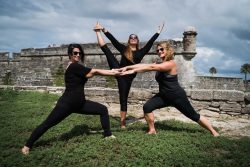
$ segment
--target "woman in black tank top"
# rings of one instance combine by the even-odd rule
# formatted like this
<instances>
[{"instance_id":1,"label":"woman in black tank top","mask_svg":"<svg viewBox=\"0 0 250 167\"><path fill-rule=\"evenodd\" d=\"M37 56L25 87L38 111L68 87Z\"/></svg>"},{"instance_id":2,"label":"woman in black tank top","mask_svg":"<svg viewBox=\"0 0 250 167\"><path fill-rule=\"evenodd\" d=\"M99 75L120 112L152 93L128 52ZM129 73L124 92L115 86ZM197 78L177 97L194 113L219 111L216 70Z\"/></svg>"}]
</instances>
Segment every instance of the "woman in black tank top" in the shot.
<instances>
[{"instance_id":1,"label":"woman in black tank top","mask_svg":"<svg viewBox=\"0 0 250 167\"><path fill-rule=\"evenodd\" d=\"M196 122L203 127L210 131L213 136L219 136L219 133L213 128L209 122L204 116L200 116L194 109L190 103L183 88L179 85L178 81L177 72L177 68L176 64L174 60L174 51L170 44L166 42L162 42L157 45L157 55L161 58L162 62L158 64L138 64L124 67L119 70L124 72L122 75L133 74L138 72L153 71L157 71L155 78L159 85L159 92L145 103L143 107L144 115L149 127L148 134L155 134L156 132L154 124L154 117L153 110L158 109L169 106L172 106L176 108L186 116Z\"/></svg>"}]
</instances>

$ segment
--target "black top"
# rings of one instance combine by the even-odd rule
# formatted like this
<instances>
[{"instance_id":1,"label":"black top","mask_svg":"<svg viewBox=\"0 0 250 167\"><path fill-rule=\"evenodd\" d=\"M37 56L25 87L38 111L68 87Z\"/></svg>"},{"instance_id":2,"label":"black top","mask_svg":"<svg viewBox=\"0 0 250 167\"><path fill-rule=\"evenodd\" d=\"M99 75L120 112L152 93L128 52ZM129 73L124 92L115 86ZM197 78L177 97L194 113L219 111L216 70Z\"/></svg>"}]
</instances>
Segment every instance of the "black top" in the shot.
<instances>
[{"instance_id":1,"label":"black top","mask_svg":"<svg viewBox=\"0 0 250 167\"><path fill-rule=\"evenodd\" d=\"M179 85L178 80L178 79L177 75L171 75L165 72L157 72L155 78L159 85L159 94L165 98L170 99L172 99L186 96L186 94L183 88Z\"/></svg>"},{"instance_id":2,"label":"black top","mask_svg":"<svg viewBox=\"0 0 250 167\"><path fill-rule=\"evenodd\" d=\"M82 65L78 63L71 63L67 69L65 73L65 83L66 87L65 91L60 99L66 103L67 103L73 107L80 108L85 101L84 86L88 79L86 76L91 70L91 69Z\"/></svg>"},{"instance_id":3,"label":"black top","mask_svg":"<svg viewBox=\"0 0 250 167\"><path fill-rule=\"evenodd\" d=\"M107 32L105 32L106 37L109 39L114 46L121 54L122 55L120 63L120 67L128 66L129 65L133 65L134 63L127 59L124 54L126 50L127 46L126 46L118 41L116 39L111 33ZM154 42L157 38L159 35L159 33L155 33L151 38L146 44L144 47L138 50L134 51L132 51L133 55L133 59L135 63L136 64L140 63L144 56L148 53L152 46Z\"/></svg>"}]
</instances>

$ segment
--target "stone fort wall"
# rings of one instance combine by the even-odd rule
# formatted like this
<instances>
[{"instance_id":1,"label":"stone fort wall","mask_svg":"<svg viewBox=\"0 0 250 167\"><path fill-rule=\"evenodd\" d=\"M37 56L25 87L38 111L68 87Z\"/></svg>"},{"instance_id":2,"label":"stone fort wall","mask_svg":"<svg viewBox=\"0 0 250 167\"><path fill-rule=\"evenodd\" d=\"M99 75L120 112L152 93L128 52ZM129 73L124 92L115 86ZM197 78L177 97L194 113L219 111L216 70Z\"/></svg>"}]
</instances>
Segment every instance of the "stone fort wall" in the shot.
<instances>
[{"instance_id":1,"label":"stone fort wall","mask_svg":"<svg viewBox=\"0 0 250 167\"><path fill-rule=\"evenodd\" d=\"M7 83L13 85L36 86L55 86L55 74L60 70L65 68L68 62L67 49L68 44L55 47L39 48L32 48L22 49L20 53L12 53L12 59L9 59L10 52L4 52L0 53L0 85L3 85ZM243 80L239 78L211 77L201 76L197 76L191 60L196 55L196 31L192 27L186 29L183 34L183 40L181 41L168 40L175 49L175 61L177 62L178 70L178 78L181 85L185 88L214 89L244 90ZM86 44L81 44L85 52L85 60L84 64L89 67L94 68L109 69L107 62L106 57L96 43L88 43ZM157 89L158 85L154 78L155 72L147 72L145 73L139 73L133 82L132 87L138 88ZM86 87L116 87L116 80L112 77L95 76L88 81ZM155 46L153 46L149 52L144 58L142 62L145 63L153 63L158 57L155 53ZM120 59L120 55L114 47L109 43L108 46L117 58ZM144 41L139 46L144 46ZM160 41L156 41L155 44Z\"/></svg>"},{"instance_id":2,"label":"stone fort wall","mask_svg":"<svg viewBox=\"0 0 250 167\"><path fill-rule=\"evenodd\" d=\"M196 32L193 28L189 28L184 31L182 41L168 40L175 49L175 58L178 68L178 78L181 85L186 91L189 98L196 110L207 109L214 113L234 115L247 115L249 118L250 108L250 98L249 94L243 92L244 87L242 78L221 77L197 76L191 60L196 54ZM55 87L56 72L65 69L69 59L67 55L67 50L68 44L55 47L39 48L32 48L22 49L20 53L0 52L0 89L10 88L16 90L32 90L56 93L62 93L65 87ZM88 80L86 87L86 96L101 103L110 104L118 104L118 93L116 80L112 77L96 76ZM153 96L158 91L158 85L154 78L155 72L148 72L144 73L138 73L133 82L131 91L129 95L129 106L134 106L137 110L142 110L142 106L146 100ZM96 43L81 44L85 52L85 65L92 68L109 69L106 57ZM152 48L142 61L142 63L151 63L156 61L158 57L155 53L155 45ZM117 58L120 59L120 55L110 42L108 46ZM144 41L139 46L145 46ZM10 54L12 54L13 59L9 59ZM6 83L10 85L14 86L7 86ZM156 41L155 44L161 41Z\"/></svg>"},{"instance_id":3,"label":"stone fort wall","mask_svg":"<svg viewBox=\"0 0 250 167\"><path fill-rule=\"evenodd\" d=\"M208 114L214 117L218 117L226 115L246 118L250 118L250 93L245 93L241 91L233 90L225 90L203 89L185 89L186 92L189 99L196 111L205 110L207 115ZM99 102L111 108L117 110L116 112L119 113L119 100L118 89L105 88L101 87L94 87L90 88L86 88L85 91L86 98L95 101ZM132 88L129 94L128 101L129 112L143 113L142 107L148 99L155 95L158 91L157 90L136 88ZM0 89L9 89L21 91L36 91L49 93L60 94L64 93L65 87L58 87L36 86L14 86L0 85Z\"/></svg>"}]
</instances>

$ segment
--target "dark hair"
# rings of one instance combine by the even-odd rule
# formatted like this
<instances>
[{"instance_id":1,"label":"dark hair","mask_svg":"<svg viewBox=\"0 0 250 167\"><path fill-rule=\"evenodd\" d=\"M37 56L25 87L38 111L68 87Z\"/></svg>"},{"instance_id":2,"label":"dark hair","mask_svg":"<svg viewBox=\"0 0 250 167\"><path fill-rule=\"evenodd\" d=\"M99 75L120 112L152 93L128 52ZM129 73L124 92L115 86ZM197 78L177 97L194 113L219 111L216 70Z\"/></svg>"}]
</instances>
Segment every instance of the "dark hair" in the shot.
<instances>
[{"instance_id":1,"label":"dark hair","mask_svg":"<svg viewBox=\"0 0 250 167\"><path fill-rule=\"evenodd\" d=\"M84 58L85 54L84 56L84 51L80 44L73 43L69 45L68 48L68 55L70 60L70 56L71 57L73 53L73 49L76 48L78 48L82 54L81 53L81 58L80 58L82 62L84 62Z\"/></svg>"},{"instance_id":2,"label":"dark hair","mask_svg":"<svg viewBox=\"0 0 250 167\"><path fill-rule=\"evenodd\" d=\"M133 36L134 36L138 39L139 39L137 35L135 34L130 34L129 37L130 39L132 35Z\"/></svg>"},{"instance_id":3,"label":"dark hair","mask_svg":"<svg viewBox=\"0 0 250 167\"><path fill-rule=\"evenodd\" d=\"M132 51L130 47L130 37L133 35L137 37L136 51L137 50L139 50L139 37L135 34L130 34L129 37L127 44L127 46L124 54L127 59L133 63L134 63L134 59Z\"/></svg>"}]
</instances>

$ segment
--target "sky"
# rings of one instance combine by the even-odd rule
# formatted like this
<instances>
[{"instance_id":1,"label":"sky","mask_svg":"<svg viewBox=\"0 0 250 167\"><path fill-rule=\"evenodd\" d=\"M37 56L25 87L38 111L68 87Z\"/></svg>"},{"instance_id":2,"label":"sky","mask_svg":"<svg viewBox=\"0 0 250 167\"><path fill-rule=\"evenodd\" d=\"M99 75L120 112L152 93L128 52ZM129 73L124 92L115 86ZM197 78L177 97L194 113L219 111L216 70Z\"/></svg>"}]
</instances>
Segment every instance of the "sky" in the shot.
<instances>
[{"instance_id":1,"label":"sky","mask_svg":"<svg viewBox=\"0 0 250 167\"><path fill-rule=\"evenodd\" d=\"M192 60L196 71L198 75L209 75L209 69L214 66L217 70L217 76L244 77L244 74L240 74L240 69L243 64L250 63L250 1L248 0L181 0L0 0L0 52L19 52L24 48L44 48L52 44L59 45L73 43L92 43L97 41L93 28L97 20L121 42L126 42L130 33L134 33L138 35L141 41L147 41L156 31L159 25L165 22L165 26L163 31L158 38L158 40L164 40L173 39L178 40L182 39L184 30L190 26L195 27L197 34L197 54ZM250 74L248 74L248 79L250 78Z\"/></svg>"}]
</instances>

